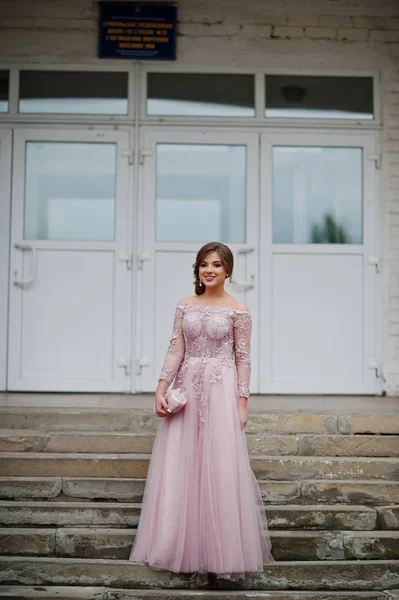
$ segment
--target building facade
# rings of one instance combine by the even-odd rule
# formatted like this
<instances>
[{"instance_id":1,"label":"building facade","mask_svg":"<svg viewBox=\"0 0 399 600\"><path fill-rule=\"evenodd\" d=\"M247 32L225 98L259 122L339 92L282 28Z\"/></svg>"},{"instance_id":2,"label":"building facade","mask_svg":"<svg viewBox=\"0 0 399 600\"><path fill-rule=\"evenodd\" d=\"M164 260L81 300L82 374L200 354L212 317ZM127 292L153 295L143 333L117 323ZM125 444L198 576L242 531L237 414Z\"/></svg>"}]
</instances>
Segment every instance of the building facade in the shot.
<instances>
[{"instance_id":1,"label":"building facade","mask_svg":"<svg viewBox=\"0 0 399 600\"><path fill-rule=\"evenodd\" d=\"M304 2L180 0L177 4L177 58L174 62L98 58L98 3L87 0L2 0L0 8L0 390L140 393L153 390L170 334L174 307L179 298L192 294L192 264L199 246L218 239L229 245L235 254L235 272L229 291L249 306L254 321L252 393L269 394L399 394L399 6L391 0L308 0Z\"/></svg>"}]
</instances>

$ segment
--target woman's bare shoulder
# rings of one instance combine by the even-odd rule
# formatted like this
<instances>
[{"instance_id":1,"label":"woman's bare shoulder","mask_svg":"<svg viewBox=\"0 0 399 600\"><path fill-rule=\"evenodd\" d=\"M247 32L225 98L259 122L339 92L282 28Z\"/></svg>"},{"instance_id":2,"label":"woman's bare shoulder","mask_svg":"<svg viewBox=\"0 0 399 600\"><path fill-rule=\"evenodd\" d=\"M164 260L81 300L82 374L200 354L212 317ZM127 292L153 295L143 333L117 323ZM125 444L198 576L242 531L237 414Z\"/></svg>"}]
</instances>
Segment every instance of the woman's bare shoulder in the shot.
<instances>
[{"instance_id":1,"label":"woman's bare shoulder","mask_svg":"<svg viewBox=\"0 0 399 600\"><path fill-rule=\"evenodd\" d=\"M244 311L249 312L249 310L247 306L243 303L239 302L237 302L237 305L233 308L236 310Z\"/></svg>"},{"instance_id":2,"label":"woman's bare shoulder","mask_svg":"<svg viewBox=\"0 0 399 600\"><path fill-rule=\"evenodd\" d=\"M249 312L249 310L247 306L243 303L237 300L232 296L230 296L230 308L232 308L234 310L246 311Z\"/></svg>"},{"instance_id":3,"label":"woman's bare shoulder","mask_svg":"<svg viewBox=\"0 0 399 600\"><path fill-rule=\"evenodd\" d=\"M196 296L189 296L191 297L182 298L178 303L178 305L185 305L192 304L195 302L196 298Z\"/></svg>"}]
</instances>

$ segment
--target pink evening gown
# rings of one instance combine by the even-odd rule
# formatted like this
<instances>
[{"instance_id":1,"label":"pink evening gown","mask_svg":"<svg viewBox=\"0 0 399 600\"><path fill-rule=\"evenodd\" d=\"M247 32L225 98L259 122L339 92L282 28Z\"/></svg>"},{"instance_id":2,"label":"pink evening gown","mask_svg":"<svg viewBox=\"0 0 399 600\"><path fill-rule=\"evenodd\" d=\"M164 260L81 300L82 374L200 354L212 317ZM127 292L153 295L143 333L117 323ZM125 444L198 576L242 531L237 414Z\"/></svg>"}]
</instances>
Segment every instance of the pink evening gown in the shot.
<instances>
[{"instance_id":1,"label":"pink evening gown","mask_svg":"<svg viewBox=\"0 0 399 600\"><path fill-rule=\"evenodd\" d=\"M245 432L241 427L238 409L240 395L248 398L251 366L250 359L251 316L248 311L214 306L179 304L176 308L172 336L159 379L170 383L175 379L174 385L187 393L187 404L180 412L162 419L155 440L144 492L140 519L130 558L132 562L175 572L200 573L214 573L217 577L235 581L245 578L247 573L263 572L263 565L275 562L271 554L271 545L260 489L250 465Z\"/></svg>"}]
</instances>

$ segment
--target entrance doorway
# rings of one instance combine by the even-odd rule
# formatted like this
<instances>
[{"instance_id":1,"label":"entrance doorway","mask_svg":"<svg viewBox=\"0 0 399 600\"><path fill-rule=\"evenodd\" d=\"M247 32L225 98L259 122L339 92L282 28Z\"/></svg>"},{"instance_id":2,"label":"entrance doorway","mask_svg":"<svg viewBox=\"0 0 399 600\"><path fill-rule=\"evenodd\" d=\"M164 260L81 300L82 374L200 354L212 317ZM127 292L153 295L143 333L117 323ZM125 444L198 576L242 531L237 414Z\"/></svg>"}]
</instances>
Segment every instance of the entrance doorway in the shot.
<instances>
[{"instance_id":1,"label":"entrance doorway","mask_svg":"<svg viewBox=\"0 0 399 600\"><path fill-rule=\"evenodd\" d=\"M198 247L211 240L227 242L235 257L235 272L229 292L249 306L253 319L251 392L270 394L373 394L379 392L374 369L379 357L377 226L376 137L371 133L336 134L330 131L277 130L260 132L152 126L142 128L136 164L131 166L131 130L61 129L17 129L14 134L8 352L5 338L1 340L0 349L8 360L8 390L32 391L113 392L153 392L171 333L174 305L183 297L193 295L192 268ZM11 163L11 133L5 131L0 138L0 165L4 198L9 190ZM7 306L0 305L0 316L7 321ZM137 176L136 194L131 192L134 172Z\"/></svg>"},{"instance_id":2,"label":"entrance doorway","mask_svg":"<svg viewBox=\"0 0 399 600\"><path fill-rule=\"evenodd\" d=\"M10 285L8 390L103 392L130 390L130 371L128 361L129 334L126 319L129 312L129 292L131 261L127 254L128 232L128 161L124 155L130 141L127 131L40 129L16 129L14 136L11 248L11 280Z\"/></svg>"},{"instance_id":3,"label":"entrance doorway","mask_svg":"<svg viewBox=\"0 0 399 600\"><path fill-rule=\"evenodd\" d=\"M377 303L378 261L376 257L377 208L376 203L376 140L373 135L293 132L284 132L262 134L261 172L262 176L261 235L262 242L260 292L262 309L260 313L260 347L261 365L260 388L261 392L292 394L369 394L378 392L375 368L377 353Z\"/></svg>"}]
</instances>

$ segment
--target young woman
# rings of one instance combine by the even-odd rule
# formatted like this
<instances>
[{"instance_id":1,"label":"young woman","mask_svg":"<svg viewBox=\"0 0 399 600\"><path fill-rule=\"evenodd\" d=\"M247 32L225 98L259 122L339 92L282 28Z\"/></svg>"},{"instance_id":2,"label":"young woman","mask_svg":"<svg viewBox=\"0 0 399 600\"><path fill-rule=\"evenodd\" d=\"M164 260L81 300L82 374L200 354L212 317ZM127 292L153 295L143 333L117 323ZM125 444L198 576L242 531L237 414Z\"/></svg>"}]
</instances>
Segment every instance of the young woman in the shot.
<instances>
[{"instance_id":1,"label":"young woman","mask_svg":"<svg viewBox=\"0 0 399 600\"><path fill-rule=\"evenodd\" d=\"M172 336L155 394L155 413L163 419L156 435L143 498L141 516L130 558L133 562L176 572L214 573L219 578L238 580L251 572L262 572L264 564L273 563L265 513L259 487L250 465L245 435L250 379L250 351L251 317L247 308L224 290L225 279L232 276L233 256L229 248L221 243L208 243L199 250L194 267L195 295L181 300L176 307ZM176 413L169 413L165 392L174 379L173 389L187 400L185 406Z\"/></svg>"}]
</instances>

